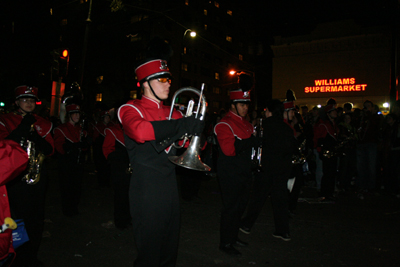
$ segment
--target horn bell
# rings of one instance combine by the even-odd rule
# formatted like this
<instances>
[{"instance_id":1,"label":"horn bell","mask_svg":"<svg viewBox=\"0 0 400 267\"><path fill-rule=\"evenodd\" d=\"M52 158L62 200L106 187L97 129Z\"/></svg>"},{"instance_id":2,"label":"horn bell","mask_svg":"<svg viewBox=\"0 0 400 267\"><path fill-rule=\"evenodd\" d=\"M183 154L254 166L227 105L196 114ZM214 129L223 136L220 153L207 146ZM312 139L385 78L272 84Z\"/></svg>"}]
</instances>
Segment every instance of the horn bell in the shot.
<instances>
[{"instance_id":1,"label":"horn bell","mask_svg":"<svg viewBox=\"0 0 400 267\"><path fill-rule=\"evenodd\" d=\"M194 170L201 171L210 171L211 169L209 166L201 161L199 153L200 143L200 137L198 136L194 136L191 141L190 145L189 146L184 153L180 156L172 156L168 157L171 162L182 167Z\"/></svg>"}]
</instances>

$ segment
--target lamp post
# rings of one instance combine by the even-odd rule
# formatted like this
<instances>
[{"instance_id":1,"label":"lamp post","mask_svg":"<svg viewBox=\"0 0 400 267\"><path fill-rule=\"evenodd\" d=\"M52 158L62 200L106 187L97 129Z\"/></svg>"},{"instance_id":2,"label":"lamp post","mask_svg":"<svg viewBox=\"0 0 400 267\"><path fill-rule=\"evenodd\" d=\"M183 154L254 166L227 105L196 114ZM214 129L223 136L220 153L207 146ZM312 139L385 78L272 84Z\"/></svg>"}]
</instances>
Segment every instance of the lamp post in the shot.
<instances>
[{"instance_id":1,"label":"lamp post","mask_svg":"<svg viewBox=\"0 0 400 267\"><path fill-rule=\"evenodd\" d=\"M196 32L191 30L192 29L186 29L183 35L181 45L180 57L179 66L179 88L181 88L182 81L181 83L182 77L182 73L183 65L182 67L183 61L183 56L184 52L186 55L186 50L184 50L184 41L187 34L189 32L191 37L193 38L196 37Z\"/></svg>"}]
</instances>

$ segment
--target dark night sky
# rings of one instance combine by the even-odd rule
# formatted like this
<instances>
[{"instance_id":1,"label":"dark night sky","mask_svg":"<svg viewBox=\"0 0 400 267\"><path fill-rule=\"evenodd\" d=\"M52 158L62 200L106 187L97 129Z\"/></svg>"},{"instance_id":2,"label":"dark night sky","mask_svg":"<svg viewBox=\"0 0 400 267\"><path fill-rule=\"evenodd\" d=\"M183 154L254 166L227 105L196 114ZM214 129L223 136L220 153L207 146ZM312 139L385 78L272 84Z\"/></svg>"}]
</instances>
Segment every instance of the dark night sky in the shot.
<instances>
[{"instance_id":1,"label":"dark night sky","mask_svg":"<svg viewBox=\"0 0 400 267\"><path fill-rule=\"evenodd\" d=\"M56 23L49 15L49 7L56 2L59 10L64 7L59 3L70 3L74 0L14 0L12 1L1 1L0 6L0 42L1 46L0 59L0 85L11 88L21 83L22 78L29 80L29 74L23 73L23 69L45 69L50 59L49 51L58 45ZM282 35L286 36L302 34L306 34L313 30L317 23L335 20L353 18L364 24L374 24L385 23L396 6L397 0L380 0L376 1L346 0L325 1L317 0L287 0L271 1L249 0L245 1L231 0L230 3L240 3L239 8L248 14L248 22L253 24L250 28L260 35L255 38L270 38L275 35ZM15 21L14 26L18 34L11 34L11 21ZM98 0L104 4L109 5L110 1ZM124 3L137 3L132 0L125 0ZM19 77L9 74L14 72L19 72ZM18 57L23 60L13 60ZM50 40L45 42L41 40Z\"/></svg>"}]
</instances>

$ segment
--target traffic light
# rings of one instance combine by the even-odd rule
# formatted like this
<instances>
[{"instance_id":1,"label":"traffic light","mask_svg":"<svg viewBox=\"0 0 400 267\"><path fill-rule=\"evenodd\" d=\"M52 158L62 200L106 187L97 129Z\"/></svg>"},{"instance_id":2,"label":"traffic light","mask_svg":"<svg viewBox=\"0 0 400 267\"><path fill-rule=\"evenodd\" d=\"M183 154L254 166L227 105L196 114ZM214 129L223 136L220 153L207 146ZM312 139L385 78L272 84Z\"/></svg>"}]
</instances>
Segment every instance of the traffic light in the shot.
<instances>
[{"instance_id":1,"label":"traffic light","mask_svg":"<svg viewBox=\"0 0 400 267\"><path fill-rule=\"evenodd\" d=\"M59 50L59 61L58 59L59 65L59 72L58 70L59 77L64 78L66 77L68 73L69 57L69 50L65 48L63 48Z\"/></svg>"}]
</instances>

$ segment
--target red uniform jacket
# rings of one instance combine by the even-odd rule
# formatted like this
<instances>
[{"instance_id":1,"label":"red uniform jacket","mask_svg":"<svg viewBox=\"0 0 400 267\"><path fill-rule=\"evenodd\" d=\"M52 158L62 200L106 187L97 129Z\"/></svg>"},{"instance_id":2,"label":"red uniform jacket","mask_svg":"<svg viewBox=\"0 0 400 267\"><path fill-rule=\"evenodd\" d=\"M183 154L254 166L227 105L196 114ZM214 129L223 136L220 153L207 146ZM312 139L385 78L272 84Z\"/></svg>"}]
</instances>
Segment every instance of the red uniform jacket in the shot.
<instances>
[{"instance_id":1,"label":"red uniform jacket","mask_svg":"<svg viewBox=\"0 0 400 267\"><path fill-rule=\"evenodd\" d=\"M28 158L26 152L22 149L20 145L15 142L11 140L4 140L0 142L0 170L1 168L0 177L0 227L4 222L5 217L11 217L10 213L10 209L9 205L7 192L5 184L14 178L19 174L26 169ZM6 258L10 253L14 253L14 250L12 246L12 229L7 229L4 233L0 233L0 260Z\"/></svg>"},{"instance_id":2,"label":"red uniform jacket","mask_svg":"<svg viewBox=\"0 0 400 267\"><path fill-rule=\"evenodd\" d=\"M116 124L106 128L104 132L105 132L105 139L103 145L103 154L107 159L109 154L115 151L115 143L116 141L120 143L121 145L125 147L124 135L123 132L122 127L118 124Z\"/></svg>"},{"instance_id":3,"label":"red uniform jacket","mask_svg":"<svg viewBox=\"0 0 400 267\"><path fill-rule=\"evenodd\" d=\"M150 121L156 121L167 120L169 116L170 111L170 107L164 106L162 102L160 104L156 101L145 96L142 96L142 99L137 101L133 100L129 101L119 109L118 116L119 120L124 124L124 130L125 134L138 143L143 143L147 141L151 141L155 140L155 136L153 127ZM182 118L182 113L175 111L172 115L172 119L178 119ZM170 147L165 151L168 153Z\"/></svg>"},{"instance_id":4,"label":"red uniform jacket","mask_svg":"<svg viewBox=\"0 0 400 267\"><path fill-rule=\"evenodd\" d=\"M67 140L72 143L76 143L80 142L81 136L86 137L87 133L84 129L82 134L82 131L81 126L78 124L74 126L69 122L67 122L63 124L54 129L54 141L56 150L61 154L65 154L64 150L63 145L66 141Z\"/></svg>"},{"instance_id":5,"label":"red uniform jacket","mask_svg":"<svg viewBox=\"0 0 400 267\"><path fill-rule=\"evenodd\" d=\"M108 127L112 125L110 122L108 125L106 125L101 121L99 121L99 122L93 125L93 134L92 138L94 143L98 137L101 136L105 137L105 133L104 130Z\"/></svg>"},{"instance_id":6,"label":"red uniform jacket","mask_svg":"<svg viewBox=\"0 0 400 267\"><path fill-rule=\"evenodd\" d=\"M236 114L231 111L229 111L214 128L214 131L217 136L218 141L221 149L223 153L227 156L236 156L235 145L234 147L235 141L235 137L241 140L250 138L254 131L253 125L244 118Z\"/></svg>"},{"instance_id":7,"label":"red uniform jacket","mask_svg":"<svg viewBox=\"0 0 400 267\"><path fill-rule=\"evenodd\" d=\"M314 149L315 147L319 153L322 150L321 145L322 145L327 149L333 149L335 146L337 142L338 130L338 128L334 122L332 122L329 119L321 121L314 126Z\"/></svg>"},{"instance_id":8,"label":"red uniform jacket","mask_svg":"<svg viewBox=\"0 0 400 267\"><path fill-rule=\"evenodd\" d=\"M0 116L0 140L5 139L12 131L16 129L21 122L23 118L23 116L19 114L15 113L9 113ZM50 132L52 128L52 123L35 114L33 114L36 120L34 126L38 134L44 138L53 148L54 153L54 142Z\"/></svg>"}]
</instances>

